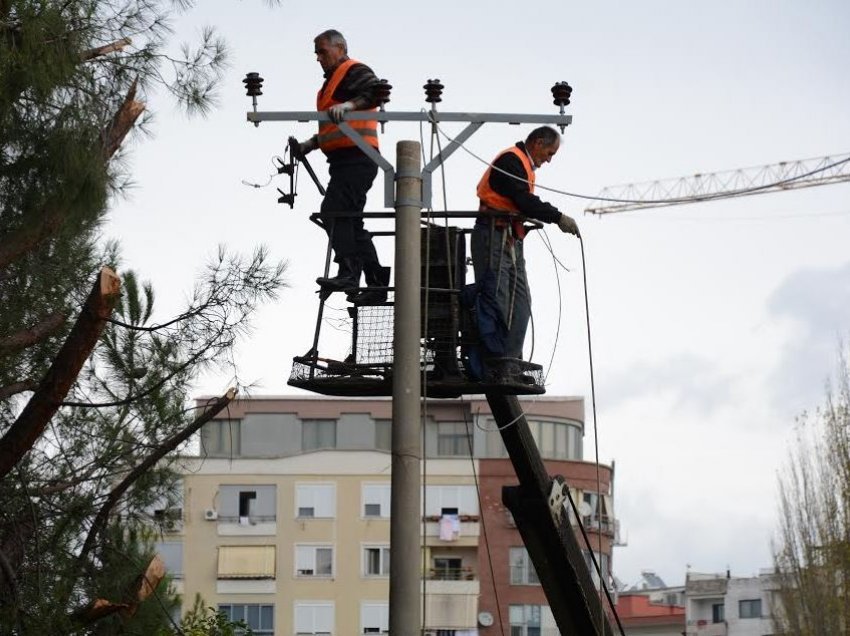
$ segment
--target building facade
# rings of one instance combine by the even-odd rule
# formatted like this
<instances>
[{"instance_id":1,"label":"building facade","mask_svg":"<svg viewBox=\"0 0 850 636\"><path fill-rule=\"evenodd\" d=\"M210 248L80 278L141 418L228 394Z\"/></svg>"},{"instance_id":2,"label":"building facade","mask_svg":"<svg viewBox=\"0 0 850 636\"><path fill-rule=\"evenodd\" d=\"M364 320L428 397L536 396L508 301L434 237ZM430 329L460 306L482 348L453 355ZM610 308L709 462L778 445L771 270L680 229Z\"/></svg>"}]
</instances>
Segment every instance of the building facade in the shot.
<instances>
[{"instance_id":1,"label":"building facade","mask_svg":"<svg viewBox=\"0 0 850 636\"><path fill-rule=\"evenodd\" d=\"M302 634L356 635L387 632L389 582L391 401L387 399L345 399L280 397L241 399L202 429L198 456L183 458L183 499L180 511L166 511L168 518L177 520L158 546L188 609L197 595L232 618L245 620L258 636ZM424 624L433 636L557 635L558 631L521 538L501 500L501 487L518 483L485 399L428 401L424 414L422 477L422 562L409 565L422 571ZM583 399L547 397L523 400L526 417L550 474L564 474L591 540L591 549L608 579L616 530L612 497L613 469L582 461L584 422Z\"/></svg>"},{"instance_id":2,"label":"building facade","mask_svg":"<svg viewBox=\"0 0 850 636\"><path fill-rule=\"evenodd\" d=\"M773 636L773 614L775 610L775 578L772 571L766 571L755 577L732 577L728 571L726 575L688 572L686 580L686 609L687 625L686 636Z\"/></svg>"}]
</instances>

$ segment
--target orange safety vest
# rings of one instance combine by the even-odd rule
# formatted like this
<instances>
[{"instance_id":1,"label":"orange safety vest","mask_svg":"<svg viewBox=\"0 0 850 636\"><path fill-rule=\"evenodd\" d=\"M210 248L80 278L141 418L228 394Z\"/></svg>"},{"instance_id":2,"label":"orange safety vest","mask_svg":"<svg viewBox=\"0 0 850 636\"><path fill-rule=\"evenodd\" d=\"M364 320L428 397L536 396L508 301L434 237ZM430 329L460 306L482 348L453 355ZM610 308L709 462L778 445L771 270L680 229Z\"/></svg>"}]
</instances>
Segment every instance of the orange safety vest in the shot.
<instances>
[{"instance_id":1,"label":"orange safety vest","mask_svg":"<svg viewBox=\"0 0 850 636\"><path fill-rule=\"evenodd\" d=\"M488 167L477 187L477 194L480 200L480 211L484 212L488 211L507 212L513 215L518 215L522 213L512 200L494 191L490 185L490 178L492 167ZM531 162L526 152L518 147L514 146L500 153L496 158L494 162L507 153L512 153L518 157L524 166L530 194L534 192L535 180L535 173ZM511 223L514 235L519 240L524 238L526 232L521 220L517 219ZM496 225L500 227L507 225L507 219L496 219Z\"/></svg>"},{"instance_id":2,"label":"orange safety vest","mask_svg":"<svg viewBox=\"0 0 850 636\"><path fill-rule=\"evenodd\" d=\"M326 111L333 105L341 103L333 99L333 95L342 80L353 65L359 63L355 60L350 59L341 63L335 70L324 86L317 94L317 111ZM331 151L343 148L357 147L355 143L344 134L334 122L319 122L318 140L320 149L326 154ZM377 121L371 120L363 121L347 121L349 125L362 136L367 143L377 149L379 147L377 132Z\"/></svg>"}]
</instances>

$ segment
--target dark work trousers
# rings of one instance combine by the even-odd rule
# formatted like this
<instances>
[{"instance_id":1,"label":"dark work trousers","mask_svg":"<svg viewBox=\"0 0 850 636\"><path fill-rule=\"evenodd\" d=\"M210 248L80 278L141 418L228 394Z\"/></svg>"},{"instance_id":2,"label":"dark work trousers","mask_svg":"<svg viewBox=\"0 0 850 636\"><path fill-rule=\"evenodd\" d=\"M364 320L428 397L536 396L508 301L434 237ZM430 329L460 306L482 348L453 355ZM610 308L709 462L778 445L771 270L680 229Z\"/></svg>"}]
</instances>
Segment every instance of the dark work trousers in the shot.
<instances>
[{"instance_id":1,"label":"dark work trousers","mask_svg":"<svg viewBox=\"0 0 850 636\"><path fill-rule=\"evenodd\" d=\"M510 237L510 227L496 227L491 219L483 219L479 218L474 227L471 238L471 250L476 281L482 281L486 270L492 270L497 282L496 299L508 329L508 336L505 345L505 356L522 360L524 340L531 314L531 299L525 266L523 242Z\"/></svg>"},{"instance_id":2,"label":"dark work trousers","mask_svg":"<svg viewBox=\"0 0 850 636\"><path fill-rule=\"evenodd\" d=\"M365 207L368 192L377 174L378 167L372 160L365 156L361 159L347 159L341 162L331 160L329 164L330 180L320 210L323 214L338 212L357 215L324 219L326 230L332 238L332 245L335 255L334 259L338 264L343 259L353 258L359 261L366 267L377 266L379 262L371 235L364 227L362 213Z\"/></svg>"}]
</instances>

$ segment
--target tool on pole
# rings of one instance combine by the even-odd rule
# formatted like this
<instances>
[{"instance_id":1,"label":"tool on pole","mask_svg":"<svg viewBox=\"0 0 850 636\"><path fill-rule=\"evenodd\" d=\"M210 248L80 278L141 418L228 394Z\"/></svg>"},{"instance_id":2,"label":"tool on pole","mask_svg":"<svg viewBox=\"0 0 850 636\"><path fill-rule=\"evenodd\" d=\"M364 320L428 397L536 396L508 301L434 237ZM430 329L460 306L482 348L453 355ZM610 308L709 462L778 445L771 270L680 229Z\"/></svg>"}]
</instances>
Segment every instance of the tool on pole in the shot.
<instances>
[{"instance_id":1,"label":"tool on pole","mask_svg":"<svg viewBox=\"0 0 850 636\"><path fill-rule=\"evenodd\" d=\"M290 185L288 194L279 188L276 188L281 195L278 199L278 203L288 204L290 208L294 208L294 201L297 194L297 169L300 163L303 165L322 196L326 195L326 191L306 157L301 151L298 141L295 137L290 136L288 140L289 161L285 161L277 158L277 166L278 174L285 174L289 176Z\"/></svg>"}]
</instances>

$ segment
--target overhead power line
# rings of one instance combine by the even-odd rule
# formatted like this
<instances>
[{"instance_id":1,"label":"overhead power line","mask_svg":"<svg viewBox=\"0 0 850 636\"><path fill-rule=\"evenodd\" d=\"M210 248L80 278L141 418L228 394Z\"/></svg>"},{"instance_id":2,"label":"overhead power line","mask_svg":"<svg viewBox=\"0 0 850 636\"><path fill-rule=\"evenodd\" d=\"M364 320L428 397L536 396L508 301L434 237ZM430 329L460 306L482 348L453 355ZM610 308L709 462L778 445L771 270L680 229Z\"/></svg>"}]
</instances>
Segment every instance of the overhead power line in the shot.
<instances>
[{"instance_id":1,"label":"overhead power line","mask_svg":"<svg viewBox=\"0 0 850 636\"><path fill-rule=\"evenodd\" d=\"M602 205L589 205L584 212L601 215L643 209L730 198L850 181L850 153L840 154L713 173L699 173L691 176L632 184L604 187L595 200L607 202Z\"/></svg>"}]
</instances>

